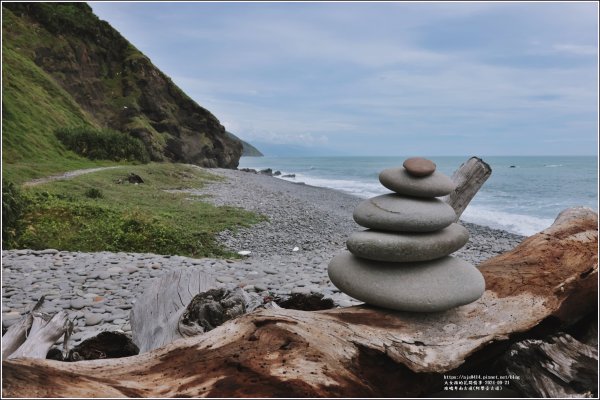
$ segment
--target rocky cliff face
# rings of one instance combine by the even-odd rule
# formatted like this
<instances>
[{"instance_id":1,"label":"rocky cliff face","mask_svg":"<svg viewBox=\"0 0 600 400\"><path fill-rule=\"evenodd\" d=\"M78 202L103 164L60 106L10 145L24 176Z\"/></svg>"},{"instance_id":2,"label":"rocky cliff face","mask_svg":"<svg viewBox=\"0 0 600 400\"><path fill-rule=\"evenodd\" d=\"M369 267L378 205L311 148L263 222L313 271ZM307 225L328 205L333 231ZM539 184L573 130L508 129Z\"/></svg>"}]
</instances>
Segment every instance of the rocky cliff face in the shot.
<instances>
[{"instance_id":1,"label":"rocky cliff face","mask_svg":"<svg viewBox=\"0 0 600 400\"><path fill-rule=\"evenodd\" d=\"M154 160L186 162L208 167L236 168L242 152L242 143L225 134L225 130L217 118L186 95L144 55L140 52L107 23L98 19L86 3L3 3L5 14L10 13L11 23L3 22L3 40L10 44L10 48L31 61L54 79L75 101L87 115L92 125L107 127L128 133L142 139Z\"/></svg>"}]
</instances>

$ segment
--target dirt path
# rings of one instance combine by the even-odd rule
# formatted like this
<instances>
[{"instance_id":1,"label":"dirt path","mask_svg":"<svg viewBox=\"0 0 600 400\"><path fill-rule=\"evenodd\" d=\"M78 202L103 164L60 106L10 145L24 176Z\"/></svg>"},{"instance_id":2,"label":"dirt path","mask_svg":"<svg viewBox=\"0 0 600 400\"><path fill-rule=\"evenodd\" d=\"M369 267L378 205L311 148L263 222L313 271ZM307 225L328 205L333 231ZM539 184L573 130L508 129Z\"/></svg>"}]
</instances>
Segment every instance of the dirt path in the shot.
<instances>
[{"instance_id":1,"label":"dirt path","mask_svg":"<svg viewBox=\"0 0 600 400\"><path fill-rule=\"evenodd\" d=\"M71 179L77 176L81 175L95 172L103 170L119 168L123 168L123 166L114 166L110 167L103 167L84 169L75 170L66 172L62 174L54 175L42 178L39 178L28 181L23 184L24 187L29 187L38 185L46 183L51 181Z\"/></svg>"}]
</instances>

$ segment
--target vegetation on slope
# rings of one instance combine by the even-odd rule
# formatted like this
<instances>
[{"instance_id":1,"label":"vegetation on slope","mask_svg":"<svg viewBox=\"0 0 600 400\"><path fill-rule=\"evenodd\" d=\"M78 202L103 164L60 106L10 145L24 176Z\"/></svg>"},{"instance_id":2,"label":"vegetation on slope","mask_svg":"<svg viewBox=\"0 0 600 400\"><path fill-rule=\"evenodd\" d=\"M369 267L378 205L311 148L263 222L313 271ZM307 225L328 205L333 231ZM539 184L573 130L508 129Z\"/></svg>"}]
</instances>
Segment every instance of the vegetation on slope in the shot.
<instances>
[{"instance_id":1,"label":"vegetation on slope","mask_svg":"<svg viewBox=\"0 0 600 400\"><path fill-rule=\"evenodd\" d=\"M23 189L29 203L22 220L21 234L14 240L14 247L38 249L52 248L74 251L103 251L150 252L160 254L175 254L196 257L238 257L214 241L215 234L223 230L249 226L264 219L254 214L235 207L215 207L185 193L168 191L177 189L198 188L207 182L218 178L190 165L153 163L145 165L130 166L102 171L63 181L57 181ZM134 173L145 179L143 184L116 183L119 179L127 177L128 173Z\"/></svg>"},{"instance_id":2,"label":"vegetation on slope","mask_svg":"<svg viewBox=\"0 0 600 400\"><path fill-rule=\"evenodd\" d=\"M110 160L119 161L123 160L136 161L144 163L149 162L150 158L145 147L139 139L108 129L78 128L64 128L56 131L56 135L61 142L69 149L80 155L92 160Z\"/></svg>"},{"instance_id":3,"label":"vegetation on slope","mask_svg":"<svg viewBox=\"0 0 600 400\"><path fill-rule=\"evenodd\" d=\"M18 18L10 11L3 7L3 38L2 42L3 56L2 149L3 177L17 183L33 178L75 169L108 164L101 161L92 162L66 149L55 136L55 130L67 127L96 127L99 125L90 114L82 109L75 99L46 72L33 61L34 55L30 49L31 43L46 44L55 44L59 42L46 30L28 25L25 20Z\"/></svg>"},{"instance_id":4,"label":"vegetation on slope","mask_svg":"<svg viewBox=\"0 0 600 400\"><path fill-rule=\"evenodd\" d=\"M188 162L205 166L235 167L241 153L241 144L226 136L223 127L215 117L188 97L140 52L107 23L98 19L87 4L83 3L3 3L3 158L3 166L8 177L16 181L91 165L88 161L67 150L53 135L58 128L92 127L112 129L142 140L153 160Z\"/></svg>"}]
</instances>

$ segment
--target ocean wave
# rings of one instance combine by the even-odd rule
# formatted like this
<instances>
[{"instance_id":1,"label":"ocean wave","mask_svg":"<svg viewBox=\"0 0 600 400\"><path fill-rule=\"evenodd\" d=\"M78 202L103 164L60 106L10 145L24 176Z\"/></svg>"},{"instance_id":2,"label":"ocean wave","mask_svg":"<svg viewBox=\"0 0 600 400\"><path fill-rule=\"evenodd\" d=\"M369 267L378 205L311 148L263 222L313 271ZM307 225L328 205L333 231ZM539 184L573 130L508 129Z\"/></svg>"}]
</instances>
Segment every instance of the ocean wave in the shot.
<instances>
[{"instance_id":1,"label":"ocean wave","mask_svg":"<svg viewBox=\"0 0 600 400\"><path fill-rule=\"evenodd\" d=\"M512 233L529 236L539 232L549 227L554 221L553 219L536 217L528 215L514 214L496 210L492 210L476 205L469 205L460 218L465 221L476 224L487 226L492 228L504 230Z\"/></svg>"},{"instance_id":2,"label":"ocean wave","mask_svg":"<svg viewBox=\"0 0 600 400\"><path fill-rule=\"evenodd\" d=\"M547 164L549 165L544 165L544 167L551 168L557 167L561 167L564 165L562 164Z\"/></svg>"},{"instance_id":3,"label":"ocean wave","mask_svg":"<svg viewBox=\"0 0 600 400\"><path fill-rule=\"evenodd\" d=\"M364 182L355 180L335 179L319 178L299 173L295 173L295 178L287 178L279 177L282 179L294 182L302 182L308 185L329 188L344 192L363 198L368 198L391 192L376 182ZM282 171L282 175L289 174Z\"/></svg>"}]
</instances>

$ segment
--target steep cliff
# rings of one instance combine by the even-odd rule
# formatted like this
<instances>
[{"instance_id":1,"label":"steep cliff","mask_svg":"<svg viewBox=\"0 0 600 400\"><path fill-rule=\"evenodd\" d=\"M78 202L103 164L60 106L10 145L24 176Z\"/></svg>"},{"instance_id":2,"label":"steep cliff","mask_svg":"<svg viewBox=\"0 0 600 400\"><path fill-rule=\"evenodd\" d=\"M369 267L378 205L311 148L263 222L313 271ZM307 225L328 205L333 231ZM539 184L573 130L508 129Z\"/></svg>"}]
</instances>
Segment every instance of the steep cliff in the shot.
<instances>
[{"instance_id":1,"label":"steep cliff","mask_svg":"<svg viewBox=\"0 0 600 400\"><path fill-rule=\"evenodd\" d=\"M2 161L16 162L30 158L32 146L45 146L43 152L66 152L54 136L54 130L67 126L82 125L111 128L141 138L154 160L186 162L208 167L236 168L242 152L241 142L228 136L217 118L186 95L144 55L140 52L107 23L97 18L86 3L3 3L3 77L5 88L3 92L3 147L7 155Z\"/></svg>"}]
</instances>

